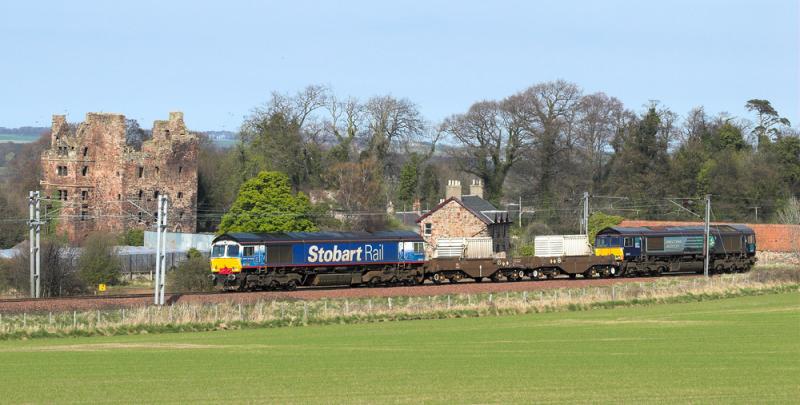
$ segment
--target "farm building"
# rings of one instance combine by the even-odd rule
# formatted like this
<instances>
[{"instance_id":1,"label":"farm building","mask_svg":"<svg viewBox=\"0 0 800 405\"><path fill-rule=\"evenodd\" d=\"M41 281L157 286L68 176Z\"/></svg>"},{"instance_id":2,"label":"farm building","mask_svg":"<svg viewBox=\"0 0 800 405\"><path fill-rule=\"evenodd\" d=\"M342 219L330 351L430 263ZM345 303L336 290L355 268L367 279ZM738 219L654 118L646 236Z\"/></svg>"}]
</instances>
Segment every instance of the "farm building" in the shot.
<instances>
[{"instance_id":1,"label":"farm building","mask_svg":"<svg viewBox=\"0 0 800 405\"><path fill-rule=\"evenodd\" d=\"M426 241L426 254L431 255L435 249L440 238L453 238L492 237L493 252L498 255L504 254L509 249L509 229L511 224L507 211L498 209L489 202L483 199L483 184L475 179L470 186L470 193L463 196L461 182L457 180L450 180L447 185L445 199L435 207L417 219L419 226L420 233Z\"/></svg>"}]
</instances>

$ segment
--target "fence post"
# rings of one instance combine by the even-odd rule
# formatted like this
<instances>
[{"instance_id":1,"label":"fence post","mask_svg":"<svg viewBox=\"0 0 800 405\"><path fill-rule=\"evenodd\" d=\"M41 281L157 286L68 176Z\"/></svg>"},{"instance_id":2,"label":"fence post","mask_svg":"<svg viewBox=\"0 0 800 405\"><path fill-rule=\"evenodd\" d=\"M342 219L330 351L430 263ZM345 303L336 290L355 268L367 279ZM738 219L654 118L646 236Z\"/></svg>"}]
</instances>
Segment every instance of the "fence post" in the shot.
<instances>
[{"instance_id":1,"label":"fence post","mask_svg":"<svg viewBox=\"0 0 800 405\"><path fill-rule=\"evenodd\" d=\"M100 310L97 310L96 317L96 326L99 326L101 319L101 317Z\"/></svg>"},{"instance_id":2,"label":"fence post","mask_svg":"<svg viewBox=\"0 0 800 405\"><path fill-rule=\"evenodd\" d=\"M615 301L616 299L616 286L614 285L612 285L612 291L611 298L612 296L612 301Z\"/></svg>"},{"instance_id":3,"label":"fence post","mask_svg":"<svg viewBox=\"0 0 800 405\"><path fill-rule=\"evenodd\" d=\"M447 297L447 308L450 309L451 305L451 298L449 294Z\"/></svg>"},{"instance_id":4,"label":"fence post","mask_svg":"<svg viewBox=\"0 0 800 405\"><path fill-rule=\"evenodd\" d=\"M345 301L345 305L344 310L345 308L345 314L349 313L349 300L346 299Z\"/></svg>"},{"instance_id":5,"label":"fence post","mask_svg":"<svg viewBox=\"0 0 800 405\"><path fill-rule=\"evenodd\" d=\"M388 306L391 311L392 308L392 301L391 297L388 297Z\"/></svg>"},{"instance_id":6,"label":"fence post","mask_svg":"<svg viewBox=\"0 0 800 405\"><path fill-rule=\"evenodd\" d=\"M488 300L489 303L491 304L493 300L493 294L491 293L489 293Z\"/></svg>"},{"instance_id":7,"label":"fence post","mask_svg":"<svg viewBox=\"0 0 800 405\"><path fill-rule=\"evenodd\" d=\"M23 328L25 328L27 324L27 313L23 313Z\"/></svg>"},{"instance_id":8,"label":"fence post","mask_svg":"<svg viewBox=\"0 0 800 405\"><path fill-rule=\"evenodd\" d=\"M53 322L52 312L49 312L48 316L49 322L48 322L51 326Z\"/></svg>"},{"instance_id":9,"label":"fence post","mask_svg":"<svg viewBox=\"0 0 800 405\"><path fill-rule=\"evenodd\" d=\"M304 312L303 319L304 324L306 324L308 320L308 314L307 301L304 301L303 304L303 308Z\"/></svg>"},{"instance_id":10,"label":"fence post","mask_svg":"<svg viewBox=\"0 0 800 405\"><path fill-rule=\"evenodd\" d=\"M77 316L76 311L73 311L73 328L75 329L77 326Z\"/></svg>"},{"instance_id":11,"label":"fence post","mask_svg":"<svg viewBox=\"0 0 800 405\"><path fill-rule=\"evenodd\" d=\"M370 298L368 301L368 309L371 314L373 308L372 301Z\"/></svg>"},{"instance_id":12,"label":"fence post","mask_svg":"<svg viewBox=\"0 0 800 405\"><path fill-rule=\"evenodd\" d=\"M471 294L467 294L468 302L468 306L471 306Z\"/></svg>"},{"instance_id":13,"label":"fence post","mask_svg":"<svg viewBox=\"0 0 800 405\"><path fill-rule=\"evenodd\" d=\"M523 300L526 304L528 301L527 291L524 291L523 294Z\"/></svg>"},{"instance_id":14,"label":"fence post","mask_svg":"<svg viewBox=\"0 0 800 405\"><path fill-rule=\"evenodd\" d=\"M242 306L240 302L238 305L238 308L240 321L244 321L243 313L242 310Z\"/></svg>"}]
</instances>

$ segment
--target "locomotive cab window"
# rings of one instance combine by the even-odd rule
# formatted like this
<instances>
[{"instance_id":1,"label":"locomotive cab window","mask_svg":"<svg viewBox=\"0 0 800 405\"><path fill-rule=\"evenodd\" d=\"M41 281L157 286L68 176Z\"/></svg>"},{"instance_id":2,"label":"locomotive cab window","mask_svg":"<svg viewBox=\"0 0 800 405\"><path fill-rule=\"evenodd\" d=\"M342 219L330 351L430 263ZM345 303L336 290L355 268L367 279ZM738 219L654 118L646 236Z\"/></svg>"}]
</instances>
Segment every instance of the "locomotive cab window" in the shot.
<instances>
[{"instance_id":1,"label":"locomotive cab window","mask_svg":"<svg viewBox=\"0 0 800 405\"><path fill-rule=\"evenodd\" d=\"M633 245L632 240L633 239L629 237L625 237L624 240L624 247L632 247Z\"/></svg>"},{"instance_id":2,"label":"locomotive cab window","mask_svg":"<svg viewBox=\"0 0 800 405\"><path fill-rule=\"evenodd\" d=\"M245 246L244 248L243 246L243 251L242 256L247 257L253 257L255 254L255 247L253 246Z\"/></svg>"},{"instance_id":3,"label":"locomotive cab window","mask_svg":"<svg viewBox=\"0 0 800 405\"><path fill-rule=\"evenodd\" d=\"M224 256L225 246L223 245L214 245L212 249L211 256L214 257L220 257Z\"/></svg>"},{"instance_id":4,"label":"locomotive cab window","mask_svg":"<svg viewBox=\"0 0 800 405\"><path fill-rule=\"evenodd\" d=\"M228 245L227 250L227 257L239 257L239 245Z\"/></svg>"},{"instance_id":5,"label":"locomotive cab window","mask_svg":"<svg viewBox=\"0 0 800 405\"><path fill-rule=\"evenodd\" d=\"M424 251L424 246L422 242L415 242L413 246L413 249L415 253L423 253Z\"/></svg>"}]
</instances>

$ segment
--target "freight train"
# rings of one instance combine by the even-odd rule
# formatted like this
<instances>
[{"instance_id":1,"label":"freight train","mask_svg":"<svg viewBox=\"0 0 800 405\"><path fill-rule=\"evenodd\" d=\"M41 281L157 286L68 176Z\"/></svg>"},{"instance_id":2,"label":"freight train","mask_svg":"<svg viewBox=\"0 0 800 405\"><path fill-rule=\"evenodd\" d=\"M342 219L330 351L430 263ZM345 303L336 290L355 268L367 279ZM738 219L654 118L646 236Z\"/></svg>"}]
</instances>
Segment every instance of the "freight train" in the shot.
<instances>
[{"instance_id":1,"label":"freight train","mask_svg":"<svg viewBox=\"0 0 800 405\"><path fill-rule=\"evenodd\" d=\"M435 249L430 257L425 256L425 242L419 234L406 231L357 232L224 233L213 240L210 260L211 276L215 284L227 290L294 289L300 286L369 285L419 285L427 280L437 284L445 282L456 283L463 279L501 281L537 280L565 276L576 278L658 275L671 272L703 271L703 227L641 227L633 228L611 227L602 230L596 236L594 250L589 245L586 235L567 235L536 237L534 255L510 258L495 255L463 237L437 241L444 249ZM712 225L709 237L710 267L713 272L746 272L755 262L755 235L751 229L742 225Z\"/></svg>"}]
</instances>

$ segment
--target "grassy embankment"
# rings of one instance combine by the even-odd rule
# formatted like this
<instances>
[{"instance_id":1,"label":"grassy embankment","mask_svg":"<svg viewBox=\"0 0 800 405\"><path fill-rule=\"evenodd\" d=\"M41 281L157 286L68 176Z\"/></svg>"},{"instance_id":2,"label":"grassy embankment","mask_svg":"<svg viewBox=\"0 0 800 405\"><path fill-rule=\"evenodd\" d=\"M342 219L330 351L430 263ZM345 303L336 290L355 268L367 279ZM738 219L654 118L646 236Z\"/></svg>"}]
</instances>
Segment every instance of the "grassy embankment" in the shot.
<instances>
[{"instance_id":1,"label":"grassy embankment","mask_svg":"<svg viewBox=\"0 0 800 405\"><path fill-rule=\"evenodd\" d=\"M592 309L703 301L742 296L759 295L800 290L800 269L770 269L735 275L726 275L709 279L666 277L654 283L628 283L605 287L543 290L513 293L442 295L438 296L317 300L313 301L278 300L263 301L247 305L231 302L220 304L183 304L160 308L151 306L115 310L57 313L21 314L0 314L0 340L53 337L142 334L274 327L381 322L387 321L498 316L533 313L592 310Z\"/></svg>"},{"instance_id":2,"label":"grassy embankment","mask_svg":"<svg viewBox=\"0 0 800 405\"><path fill-rule=\"evenodd\" d=\"M800 294L790 292L698 302L509 316L247 330L195 333L12 341L0 343L0 398L9 403L166 403L222 402L321 403L529 403L533 402L586 403L794 403L800 395Z\"/></svg>"}]
</instances>

